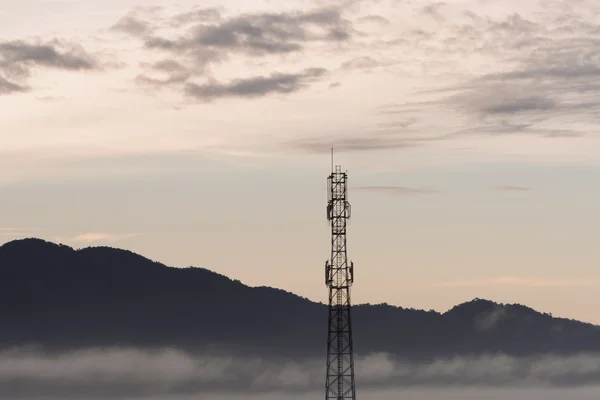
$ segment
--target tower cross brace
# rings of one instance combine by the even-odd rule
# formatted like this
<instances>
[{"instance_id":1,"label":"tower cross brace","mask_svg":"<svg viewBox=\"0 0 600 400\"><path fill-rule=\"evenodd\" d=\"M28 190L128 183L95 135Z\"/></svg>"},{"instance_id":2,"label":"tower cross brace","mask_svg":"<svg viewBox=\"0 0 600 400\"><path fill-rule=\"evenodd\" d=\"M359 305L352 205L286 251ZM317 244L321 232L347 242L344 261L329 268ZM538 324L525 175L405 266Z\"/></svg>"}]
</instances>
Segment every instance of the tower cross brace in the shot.
<instances>
[{"instance_id":1,"label":"tower cross brace","mask_svg":"<svg viewBox=\"0 0 600 400\"><path fill-rule=\"evenodd\" d=\"M353 346L351 316L351 289L354 279L354 268L353 263L347 261L347 248L346 233L347 223L351 215L351 208L347 198L347 173L341 171L341 166L336 165L328 179L328 192L327 217L331 225L331 256L325 265L325 282L329 289L328 341L327 342L326 400L356 400L354 369Z\"/></svg>"}]
</instances>

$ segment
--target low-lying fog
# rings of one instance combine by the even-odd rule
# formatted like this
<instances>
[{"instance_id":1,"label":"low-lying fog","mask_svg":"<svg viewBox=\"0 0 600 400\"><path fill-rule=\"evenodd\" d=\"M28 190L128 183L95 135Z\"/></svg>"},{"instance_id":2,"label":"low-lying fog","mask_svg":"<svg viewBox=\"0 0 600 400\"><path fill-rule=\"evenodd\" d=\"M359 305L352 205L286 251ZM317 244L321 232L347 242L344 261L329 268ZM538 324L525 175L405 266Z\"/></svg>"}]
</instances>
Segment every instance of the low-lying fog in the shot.
<instances>
[{"instance_id":1,"label":"low-lying fog","mask_svg":"<svg viewBox=\"0 0 600 400\"><path fill-rule=\"evenodd\" d=\"M425 388L401 390L377 390L357 391L357 399L362 400L567 400L580 400L597 399L600 392L600 387L595 388L563 389L473 389L466 388L430 389ZM184 396L176 396L150 395L142 397L120 397L121 400L246 400L324 400L324 391L301 394L291 394L284 392L278 392L267 394L246 395L242 394L218 394L208 393ZM50 397L44 396L32 397L47 400L104 400L108 398L99 394L93 396L77 397Z\"/></svg>"},{"instance_id":2,"label":"low-lying fog","mask_svg":"<svg viewBox=\"0 0 600 400\"><path fill-rule=\"evenodd\" d=\"M211 399L215 400L272 399L308 400L324 398L324 359L301 361L245 358L228 355L191 355L172 349L148 350L114 349L91 349L58 354L52 354L32 349L15 349L0 353L0 398L14 399L131 400L155 399L166 400ZM453 358L418 364L394 360L386 354L373 354L356 358L357 397L363 400L413 399L418 400L521 399L525 400L562 399L582 400L600 397L600 355L585 355L562 357L513 358L505 356L485 356L470 358Z\"/></svg>"}]
</instances>

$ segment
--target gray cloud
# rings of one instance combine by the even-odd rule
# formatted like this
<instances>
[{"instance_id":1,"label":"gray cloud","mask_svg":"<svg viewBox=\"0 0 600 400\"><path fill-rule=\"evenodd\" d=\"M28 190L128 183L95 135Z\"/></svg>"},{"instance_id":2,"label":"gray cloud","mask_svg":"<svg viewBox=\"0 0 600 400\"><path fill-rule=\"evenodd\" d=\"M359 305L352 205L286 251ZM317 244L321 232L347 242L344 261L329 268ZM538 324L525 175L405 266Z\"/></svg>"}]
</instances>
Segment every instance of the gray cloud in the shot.
<instances>
[{"instance_id":1,"label":"gray cloud","mask_svg":"<svg viewBox=\"0 0 600 400\"><path fill-rule=\"evenodd\" d=\"M326 70L319 68L311 68L295 74L287 74L279 73L273 74L267 77L256 77L244 79L239 79L225 84L216 82L200 85L189 83L185 86L185 91L188 95L201 100L210 101L218 98L231 97L242 97L249 98L260 97L275 93L286 94L295 92L305 87L309 83L315 79L325 74Z\"/></svg>"},{"instance_id":2,"label":"gray cloud","mask_svg":"<svg viewBox=\"0 0 600 400\"><path fill-rule=\"evenodd\" d=\"M540 137L555 138L576 138L586 135L583 132L574 130L564 129L554 129L541 127L536 125L538 123L544 123L545 119L532 120L528 122L515 120L515 118L511 118L510 120L504 119L488 121L484 121L478 125L472 127L456 130L446 136L446 138L456 138L461 136L476 135L512 135L516 134L531 135L535 135Z\"/></svg>"},{"instance_id":3,"label":"gray cloud","mask_svg":"<svg viewBox=\"0 0 600 400\"><path fill-rule=\"evenodd\" d=\"M219 8L195 8L189 11L175 15L170 21L171 26L181 26L181 24L186 24L202 22L211 21L218 21L222 20L222 10Z\"/></svg>"},{"instance_id":4,"label":"gray cloud","mask_svg":"<svg viewBox=\"0 0 600 400\"><path fill-rule=\"evenodd\" d=\"M153 69L161 71L165 71L169 73L176 73L174 74L185 72L188 70L184 66L176 61L167 59L165 60L159 61L151 65Z\"/></svg>"},{"instance_id":5,"label":"gray cloud","mask_svg":"<svg viewBox=\"0 0 600 400\"><path fill-rule=\"evenodd\" d=\"M595 24L585 20L583 16L570 12L560 13L533 21L514 14L502 20L484 22L483 18L478 17L471 28L457 27L452 41L466 48L473 47L474 51L496 57L499 63L505 63L510 68L503 72L489 73L471 80L466 85L455 87L457 93L444 100L443 104L457 106L466 115L485 120L483 128L509 123L513 125L530 125L520 133L536 133L548 137L581 135L555 135L542 128L544 122L560 123L567 132L566 124L575 117L581 122L595 123L600 112L600 85L595 78L600 77L600 32ZM476 45L475 31L483 32L489 38ZM475 29L476 24L483 24L485 28Z\"/></svg>"},{"instance_id":6,"label":"gray cloud","mask_svg":"<svg viewBox=\"0 0 600 400\"><path fill-rule=\"evenodd\" d=\"M27 88L25 87L10 81L0 76L0 95L11 94L9 93L19 92L23 92L27 90Z\"/></svg>"},{"instance_id":7,"label":"gray cloud","mask_svg":"<svg viewBox=\"0 0 600 400\"><path fill-rule=\"evenodd\" d=\"M537 113L541 111L554 110L559 106L555 100L542 95L537 95L526 89L520 86L506 87L508 86L499 84L496 86L491 86L485 91L481 87L452 97L448 101L463 108L466 112L477 114L484 117L489 116L507 116L522 113L532 112Z\"/></svg>"},{"instance_id":8,"label":"gray cloud","mask_svg":"<svg viewBox=\"0 0 600 400\"><path fill-rule=\"evenodd\" d=\"M161 61L162 65L149 63L143 65L146 71L135 78L138 83L152 85L156 87L165 86L183 91L186 95L204 100L228 97L255 97L275 93L292 93L303 87L306 81L324 74L322 69L312 68L300 73L274 73L269 76L241 78L228 83L221 83L212 78L211 68L223 63L234 57L265 58L269 56L283 56L304 51L308 45L333 44L348 41L353 33L352 23L343 18L341 9L333 7L323 7L306 11L270 12L243 14L225 18L219 8L199 8L170 17L161 17L156 12L144 13L135 9L118 22L113 28L142 39L146 49L168 55L165 61ZM179 28L180 34L168 37L160 33L160 28ZM160 78L154 77L158 73L163 74Z\"/></svg>"},{"instance_id":9,"label":"gray cloud","mask_svg":"<svg viewBox=\"0 0 600 400\"><path fill-rule=\"evenodd\" d=\"M418 119L413 117L414 118L408 118L400 120L386 122L378 123L378 126L382 127L384 129L396 129L400 128L402 129L406 129L414 125L419 121Z\"/></svg>"},{"instance_id":10,"label":"gray cloud","mask_svg":"<svg viewBox=\"0 0 600 400\"><path fill-rule=\"evenodd\" d=\"M114 25L110 27L110 30L127 34L135 37L146 38L152 35L158 30L162 28L178 28L185 27L190 25L212 21L212 22L221 20L221 8L210 8L196 7L188 11L165 17L163 14L166 8L158 6L151 6L149 7L136 7L117 21Z\"/></svg>"},{"instance_id":11,"label":"gray cloud","mask_svg":"<svg viewBox=\"0 0 600 400\"><path fill-rule=\"evenodd\" d=\"M368 72L385 67L393 66L398 62L390 59L381 58L377 59L370 56L359 56L361 57L356 57L348 61L344 62L341 66L342 69L351 70L359 70Z\"/></svg>"},{"instance_id":12,"label":"gray cloud","mask_svg":"<svg viewBox=\"0 0 600 400\"><path fill-rule=\"evenodd\" d=\"M55 40L46 42L36 42L14 41L0 42L0 94L28 91L28 86L24 83L30 76L33 69L38 67L77 71L99 69L100 65L97 59L86 51L83 47L64 41Z\"/></svg>"},{"instance_id":13,"label":"gray cloud","mask_svg":"<svg viewBox=\"0 0 600 400\"><path fill-rule=\"evenodd\" d=\"M147 22L140 19L134 16L128 15L119 20L116 24L110 28L116 31L120 31L132 35L143 35L149 33L151 30L151 26Z\"/></svg>"},{"instance_id":14,"label":"gray cloud","mask_svg":"<svg viewBox=\"0 0 600 400\"><path fill-rule=\"evenodd\" d=\"M506 78L498 83L496 75L473 80L469 85L455 88L458 93L452 95L439 101L430 103L433 107L440 106L452 107L467 116L473 118L473 122L479 131L493 133L532 133L548 137L577 137L585 134L571 129L550 129L543 126L548 122L562 122L565 118L570 119L576 116L583 122L592 123L594 119L600 112L600 96L596 99L588 99L596 95L579 95L576 87L578 78L573 78L571 82L573 86L569 86L562 82L554 82L542 76L538 79L547 83L531 82L521 82L517 79Z\"/></svg>"},{"instance_id":15,"label":"gray cloud","mask_svg":"<svg viewBox=\"0 0 600 400\"><path fill-rule=\"evenodd\" d=\"M153 32L159 26L153 21L161 17L159 13L163 10L162 7L136 7L131 11L120 19L112 26L111 25L110 30L123 33L134 36L138 36L142 37Z\"/></svg>"},{"instance_id":16,"label":"gray cloud","mask_svg":"<svg viewBox=\"0 0 600 400\"><path fill-rule=\"evenodd\" d=\"M330 152L333 143L337 152L377 151L378 150L395 149L412 148L420 145L419 141L414 140L383 135L374 135L370 137L323 137L307 138L291 140L281 143L282 146L307 152L320 154Z\"/></svg>"},{"instance_id":17,"label":"gray cloud","mask_svg":"<svg viewBox=\"0 0 600 400\"><path fill-rule=\"evenodd\" d=\"M531 191L532 189L528 187L509 185L501 185L497 186L493 186L492 189L498 191L519 192L527 191Z\"/></svg>"},{"instance_id":18,"label":"gray cloud","mask_svg":"<svg viewBox=\"0 0 600 400\"><path fill-rule=\"evenodd\" d=\"M288 393L307 393L322 387L324 376L324 360L320 359L300 361L210 354L199 355L185 353L174 349L143 350L112 348L48 354L28 349L16 349L0 353L0 396L16 399L75 397L84 400L98 398L107 399L145 397L197 396L221 392L252 394L278 391ZM402 387L489 387L519 386L524 387L564 387L600 383L600 359L597 355L559 356L516 358L502 355L444 358L426 362L411 362L400 360L386 354L372 354L356 357L356 374L363 390ZM503 315L498 311L480 324L481 331L489 331Z\"/></svg>"},{"instance_id":19,"label":"gray cloud","mask_svg":"<svg viewBox=\"0 0 600 400\"><path fill-rule=\"evenodd\" d=\"M431 3L426 5L421 8L420 13L433 19L437 22L445 22L446 18L440 13L440 9L444 7L446 4L442 2Z\"/></svg>"},{"instance_id":20,"label":"gray cloud","mask_svg":"<svg viewBox=\"0 0 600 400\"><path fill-rule=\"evenodd\" d=\"M467 84L434 91L439 94L452 93L436 100L408 102L401 104L392 104L381 107L375 112L382 116L405 115L403 120L378 123L383 128L404 128L405 121L429 121L428 127L435 127L440 134L414 138L420 142L446 140L468 136L521 134L552 138L577 138L589 133L571 124L575 117L582 119L578 122L596 123L592 118L600 109L600 99L591 102L577 101L565 102L550 89L537 91L526 85L507 82L503 84L491 83L485 77L474 80ZM459 125L437 125L437 121L427 116L433 113L454 118L459 117L463 122ZM551 128L548 124L560 124L562 128ZM418 129L411 125L411 132L417 133Z\"/></svg>"},{"instance_id":21,"label":"gray cloud","mask_svg":"<svg viewBox=\"0 0 600 400\"><path fill-rule=\"evenodd\" d=\"M386 18L380 15L367 15L367 16L359 18L358 22L367 23L372 23L380 25L389 25L391 22Z\"/></svg>"},{"instance_id":22,"label":"gray cloud","mask_svg":"<svg viewBox=\"0 0 600 400\"><path fill-rule=\"evenodd\" d=\"M440 191L435 189L429 188L412 188L400 186L361 186L353 188L354 190L377 193L396 196L400 196L419 195L440 193Z\"/></svg>"},{"instance_id":23,"label":"gray cloud","mask_svg":"<svg viewBox=\"0 0 600 400\"><path fill-rule=\"evenodd\" d=\"M398 67L407 73L426 70L432 78L440 76L440 83L449 78L463 83L413 93L425 100L410 101L402 105L383 108L376 112L383 118L396 114L410 114L430 123L419 134L427 135L433 131L439 132L430 140L443 140L471 135L533 135L550 138L574 138L594 133L591 127L597 124L600 113L600 84L596 78L600 75L600 30L590 16L597 14L592 8L593 2L582 1L575 5L558 0L529 18L515 13L502 17L478 14L473 10L463 10L462 17L457 12L457 5L438 3L427 4L418 11L416 17L425 16L430 20L420 30L406 29L396 38L374 41L370 47L384 55L403 54L402 64ZM475 74L464 70L463 60L472 60L481 65L481 73ZM380 123L392 126L394 121Z\"/></svg>"},{"instance_id":24,"label":"gray cloud","mask_svg":"<svg viewBox=\"0 0 600 400\"><path fill-rule=\"evenodd\" d=\"M309 0L309 3L322 7L331 6L335 6L342 9L349 11L356 12L367 8L371 5L382 3L382 0ZM394 2L399 0L391 0Z\"/></svg>"},{"instance_id":25,"label":"gray cloud","mask_svg":"<svg viewBox=\"0 0 600 400\"><path fill-rule=\"evenodd\" d=\"M321 154L330 152L332 143L337 152L354 152L375 151L397 149L410 149L424 145L430 142L451 139L454 134L439 134L435 132L427 133L428 125L416 117L406 116L399 120L378 123L371 129L366 129L366 133L341 135L328 134L285 141L278 145L305 152Z\"/></svg>"},{"instance_id":26,"label":"gray cloud","mask_svg":"<svg viewBox=\"0 0 600 400\"><path fill-rule=\"evenodd\" d=\"M18 74L28 74L28 67L32 65L50 67L69 70L86 70L93 69L98 67L97 61L80 46L63 42L55 41L47 43L29 43L22 41L0 42L0 67Z\"/></svg>"},{"instance_id":27,"label":"gray cloud","mask_svg":"<svg viewBox=\"0 0 600 400\"><path fill-rule=\"evenodd\" d=\"M352 33L351 23L341 17L341 11L334 8L323 8L311 11L295 12L245 14L226 19L218 18L219 13L216 9L198 10L177 16L176 21L183 21L191 25L181 37L173 39L155 36L146 39L146 45L151 48L161 48L182 55L191 55L202 53L207 49L218 49L229 54L245 54L255 56L263 56L273 54L285 54L302 50L307 42L336 42L348 40Z\"/></svg>"},{"instance_id":28,"label":"gray cloud","mask_svg":"<svg viewBox=\"0 0 600 400\"><path fill-rule=\"evenodd\" d=\"M50 96L40 96L42 97L37 97L37 99L46 102L55 102L65 100L65 98L64 97Z\"/></svg>"},{"instance_id":29,"label":"gray cloud","mask_svg":"<svg viewBox=\"0 0 600 400\"><path fill-rule=\"evenodd\" d=\"M187 67L174 60L168 59L163 60L152 63L145 63L144 66L152 72L150 73L158 73L167 76L162 78L154 78L144 74L139 75L136 79L137 83L150 84L160 87L166 85L182 83L190 79L191 73Z\"/></svg>"},{"instance_id":30,"label":"gray cloud","mask_svg":"<svg viewBox=\"0 0 600 400\"><path fill-rule=\"evenodd\" d=\"M370 71L384 67L398 73L430 73L434 76L460 76L465 83L446 90L434 90L434 94L452 94L441 99L414 106L420 113L429 114L436 109L452 110L465 121L458 129L462 133L504 134L508 133L535 134L548 137L581 136L576 128L563 127L561 132L548 130L544 123L548 122L565 126L565 120L575 115L589 122L596 121L600 110L600 84L593 79L600 74L600 31L590 16L594 12L576 12L574 7L560 1L547 7L548 11L528 19L516 13L505 17L490 17L465 9L460 17L451 11L455 5L430 2L418 9L414 18L426 18L429 22L418 29L407 28L394 37L357 31L355 24L394 25L382 16L374 14L364 6L378 1L354 0L312 1L323 7L307 11L289 11L277 13L258 13L227 16L218 8L199 8L170 17L161 17L155 12L131 12L114 26L142 39L149 50L162 53L187 68L189 73L159 79L151 77L153 69L139 76L137 82L158 86L163 85L189 91L197 87L210 87L210 83L193 83L193 78L205 79L211 75L211 67L237 57L261 58L270 62L273 56L287 56L309 50L335 49L338 55L347 49L349 57L340 70ZM482 68L489 67L488 73L464 79L466 71L455 68L464 58L484 59ZM179 35L165 36L158 28L181 28ZM348 17L351 13L358 18L353 23ZM445 126L439 128L450 134L452 130ZM402 53L402 63L393 61ZM510 131L516 126L527 126L522 129ZM580 2L582 8L588 3Z\"/></svg>"}]
</instances>

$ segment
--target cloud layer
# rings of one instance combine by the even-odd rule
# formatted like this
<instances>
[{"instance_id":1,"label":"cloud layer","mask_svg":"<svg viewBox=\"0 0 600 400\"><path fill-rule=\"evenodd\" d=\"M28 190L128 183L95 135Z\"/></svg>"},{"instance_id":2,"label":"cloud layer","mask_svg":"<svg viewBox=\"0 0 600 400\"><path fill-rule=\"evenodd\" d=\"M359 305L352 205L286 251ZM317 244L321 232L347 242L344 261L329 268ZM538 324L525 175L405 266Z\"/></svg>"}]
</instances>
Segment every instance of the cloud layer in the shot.
<instances>
[{"instance_id":1,"label":"cloud layer","mask_svg":"<svg viewBox=\"0 0 600 400\"><path fill-rule=\"evenodd\" d=\"M30 235L34 235L40 232L42 229L28 228L4 227L0 227L0 237L18 237Z\"/></svg>"},{"instance_id":2,"label":"cloud layer","mask_svg":"<svg viewBox=\"0 0 600 400\"><path fill-rule=\"evenodd\" d=\"M215 66L245 58L253 61L262 60L273 61L273 57L282 57L292 54L300 54L310 46L341 43L349 40L353 32L351 22L341 17L341 9L333 7L308 10L246 13L230 16L224 15L222 10L214 8L199 8L183 13L167 16L155 9L135 9L112 26L113 31L123 32L140 40L146 49L163 56L157 61L143 64L145 71L136 79L138 83L150 84L156 88L167 87L179 90L193 98L201 100L211 100L227 97L261 97L274 93L287 94L302 90L309 81L323 76L327 70L318 66L307 67L303 72L277 72L274 66L272 72L259 76L237 77L226 83L219 82L211 72Z\"/></svg>"},{"instance_id":3,"label":"cloud layer","mask_svg":"<svg viewBox=\"0 0 600 400\"><path fill-rule=\"evenodd\" d=\"M506 276L502 277L476 280L454 281L435 284L435 286L452 287L478 287L501 286L514 286L537 287L568 287L591 286L598 285L598 282L588 279L572 280L574 279L562 279L539 277L533 277L529 278L523 277Z\"/></svg>"},{"instance_id":4,"label":"cloud layer","mask_svg":"<svg viewBox=\"0 0 600 400\"><path fill-rule=\"evenodd\" d=\"M430 188L412 188L400 186L360 186L353 188L354 190L377 193L395 196L402 196L419 195L432 194L439 193L439 190L434 189Z\"/></svg>"},{"instance_id":5,"label":"cloud layer","mask_svg":"<svg viewBox=\"0 0 600 400\"><path fill-rule=\"evenodd\" d=\"M172 349L148 351L125 349L86 350L63 354L47 354L25 349L16 349L0 353L0 395L16 398L30 398L40 396L78 396L83 399L101 395L110 398L156 395L165 396L239 391L244 393L282 391L287 393L312 391L322 386L324 367L321 359L298 362L287 360L267 360L229 356L207 355L191 355ZM408 363L393 359L385 354L374 354L356 359L357 376L362 388L367 389L419 386L429 387L450 385L483 387L506 386L572 386L600 383L600 357L591 355L518 359L505 356L488 356L442 359L427 363Z\"/></svg>"},{"instance_id":6,"label":"cloud layer","mask_svg":"<svg viewBox=\"0 0 600 400\"><path fill-rule=\"evenodd\" d=\"M106 233L93 232L91 233L87 233L76 236L72 240L76 242L83 243L108 242L113 242L137 236L139 235L134 233L132 234Z\"/></svg>"},{"instance_id":7,"label":"cloud layer","mask_svg":"<svg viewBox=\"0 0 600 400\"><path fill-rule=\"evenodd\" d=\"M406 79L406 85L422 88L409 93L398 88L398 102L376 110L381 122L357 137L353 136L306 139L292 143L299 149L320 153L323 149L321 142L341 141L340 151L367 151L441 144L451 139L481 138L508 135L533 136L537 138L577 138L596 134L597 117L600 111L600 98L594 78L600 74L599 47L600 32L597 28L595 3L588 1L572 2L531 1L525 9L511 3L503 11L483 8L478 2L417 4L399 2L386 14L383 1L378 11L392 24L378 24L378 30L362 30L357 52L343 64L334 78L343 85L350 76L340 73L345 70L366 74L385 71L396 79ZM355 19L361 21L381 20L382 15L373 14ZM356 145L346 146L344 140L350 141ZM407 119L411 120L410 128L404 125Z\"/></svg>"},{"instance_id":8,"label":"cloud layer","mask_svg":"<svg viewBox=\"0 0 600 400\"><path fill-rule=\"evenodd\" d=\"M140 141L151 151L169 151L164 143L177 143L168 149L206 148L210 141L248 153L326 153L333 142L339 152L365 153L364 157L406 151L422 160L427 152L486 160L484 153L511 159L530 156L554 160L561 156L577 163L581 156L591 159L600 101L594 78L599 73L597 7L593 1L533 0L525 7L513 0L498 8L473 0L450 3L347 0L334 2L298 1L236 7L194 7L188 2L178 6L136 8L127 12L128 5L122 5L122 18L109 17L99 26L90 25L90 30L104 28L86 40L86 50L65 40L16 40L0 43L0 94L27 92L34 83L33 74L41 68L74 71L99 69L98 59L89 52L96 44L128 66L116 73L85 83L85 91L65 84L63 109L51 113L64 124L56 135L62 135L65 145L100 149L100 142L111 151L124 148L113 136L138 151ZM95 132L83 137L70 121L89 115L85 128ZM23 132L47 129L34 118ZM40 133L39 146L60 143ZM93 105L79 99L94 90ZM144 137L156 136L157 140L140 140L138 132L147 132ZM268 119L260 114L265 108L274 111ZM135 124L149 124L135 129L125 128ZM16 118L7 129L20 125ZM43 110L53 109L47 101ZM198 127L197 117L206 122ZM168 113L177 110L177 119Z\"/></svg>"},{"instance_id":9,"label":"cloud layer","mask_svg":"<svg viewBox=\"0 0 600 400\"><path fill-rule=\"evenodd\" d=\"M486 14L475 8L471 11L457 9L457 6L440 3L423 8L422 13L436 21L430 26L440 26L436 32L430 29L408 35L401 45L410 48L419 46L441 61L449 60L456 51L468 61L480 61L484 67L463 78L462 83L434 89L429 94L442 95L438 99L420 104L410 103L400 106L398 111L416 107L422 110L453 109L467 126L446 131L458 134L535 134L547 137L575 137L589 133L582 125L594 123L600 110L600 100L594 78L600 74L599 46L600 32L593 17L594 3L585 1L574 3L558 1L549 6L543 1L531 3L529 10L516 11L505 15ZM443 75L444 69L439 65L437 72ZM457 17L457 11L462 11L463 15ZM576 118L580 124L573 123Z\"/></svg>"}]
</instances>

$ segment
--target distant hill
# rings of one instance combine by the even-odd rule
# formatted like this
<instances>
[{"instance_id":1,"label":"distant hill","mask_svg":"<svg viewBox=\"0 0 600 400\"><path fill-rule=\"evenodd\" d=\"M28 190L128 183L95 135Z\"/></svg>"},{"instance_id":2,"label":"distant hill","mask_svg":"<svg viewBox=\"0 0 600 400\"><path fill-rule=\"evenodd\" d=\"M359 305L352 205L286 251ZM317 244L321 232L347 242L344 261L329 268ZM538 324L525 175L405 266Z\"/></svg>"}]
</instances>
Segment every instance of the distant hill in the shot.
<instances>
[{"instance_id":1,"label":"distant hill","mask_svg":"<svg viewBox=\"0 0 600 400\"><path fill-rule=\"evenodd\" d=\"M95 247L78 250L37 239L27 239L7 243L0 247L0 348L34 344L50 349L58 349L121 345L148 348L163 346L173 346L189 350L224 348L251 353L302 356L322 355L325 350L327 307L278 289L246 286L240 282L201 268L171 268L128 251L105 247ZM529 355L544 353L564 354L600 351L600 329L596 326L571 320L554 318L521 305L504 305L485 300L475 299L443 313L400 308L387 305L358 305L352 310L356 353L387 352L409 358L490 353Z\"/></svg>"}]
</instances>

